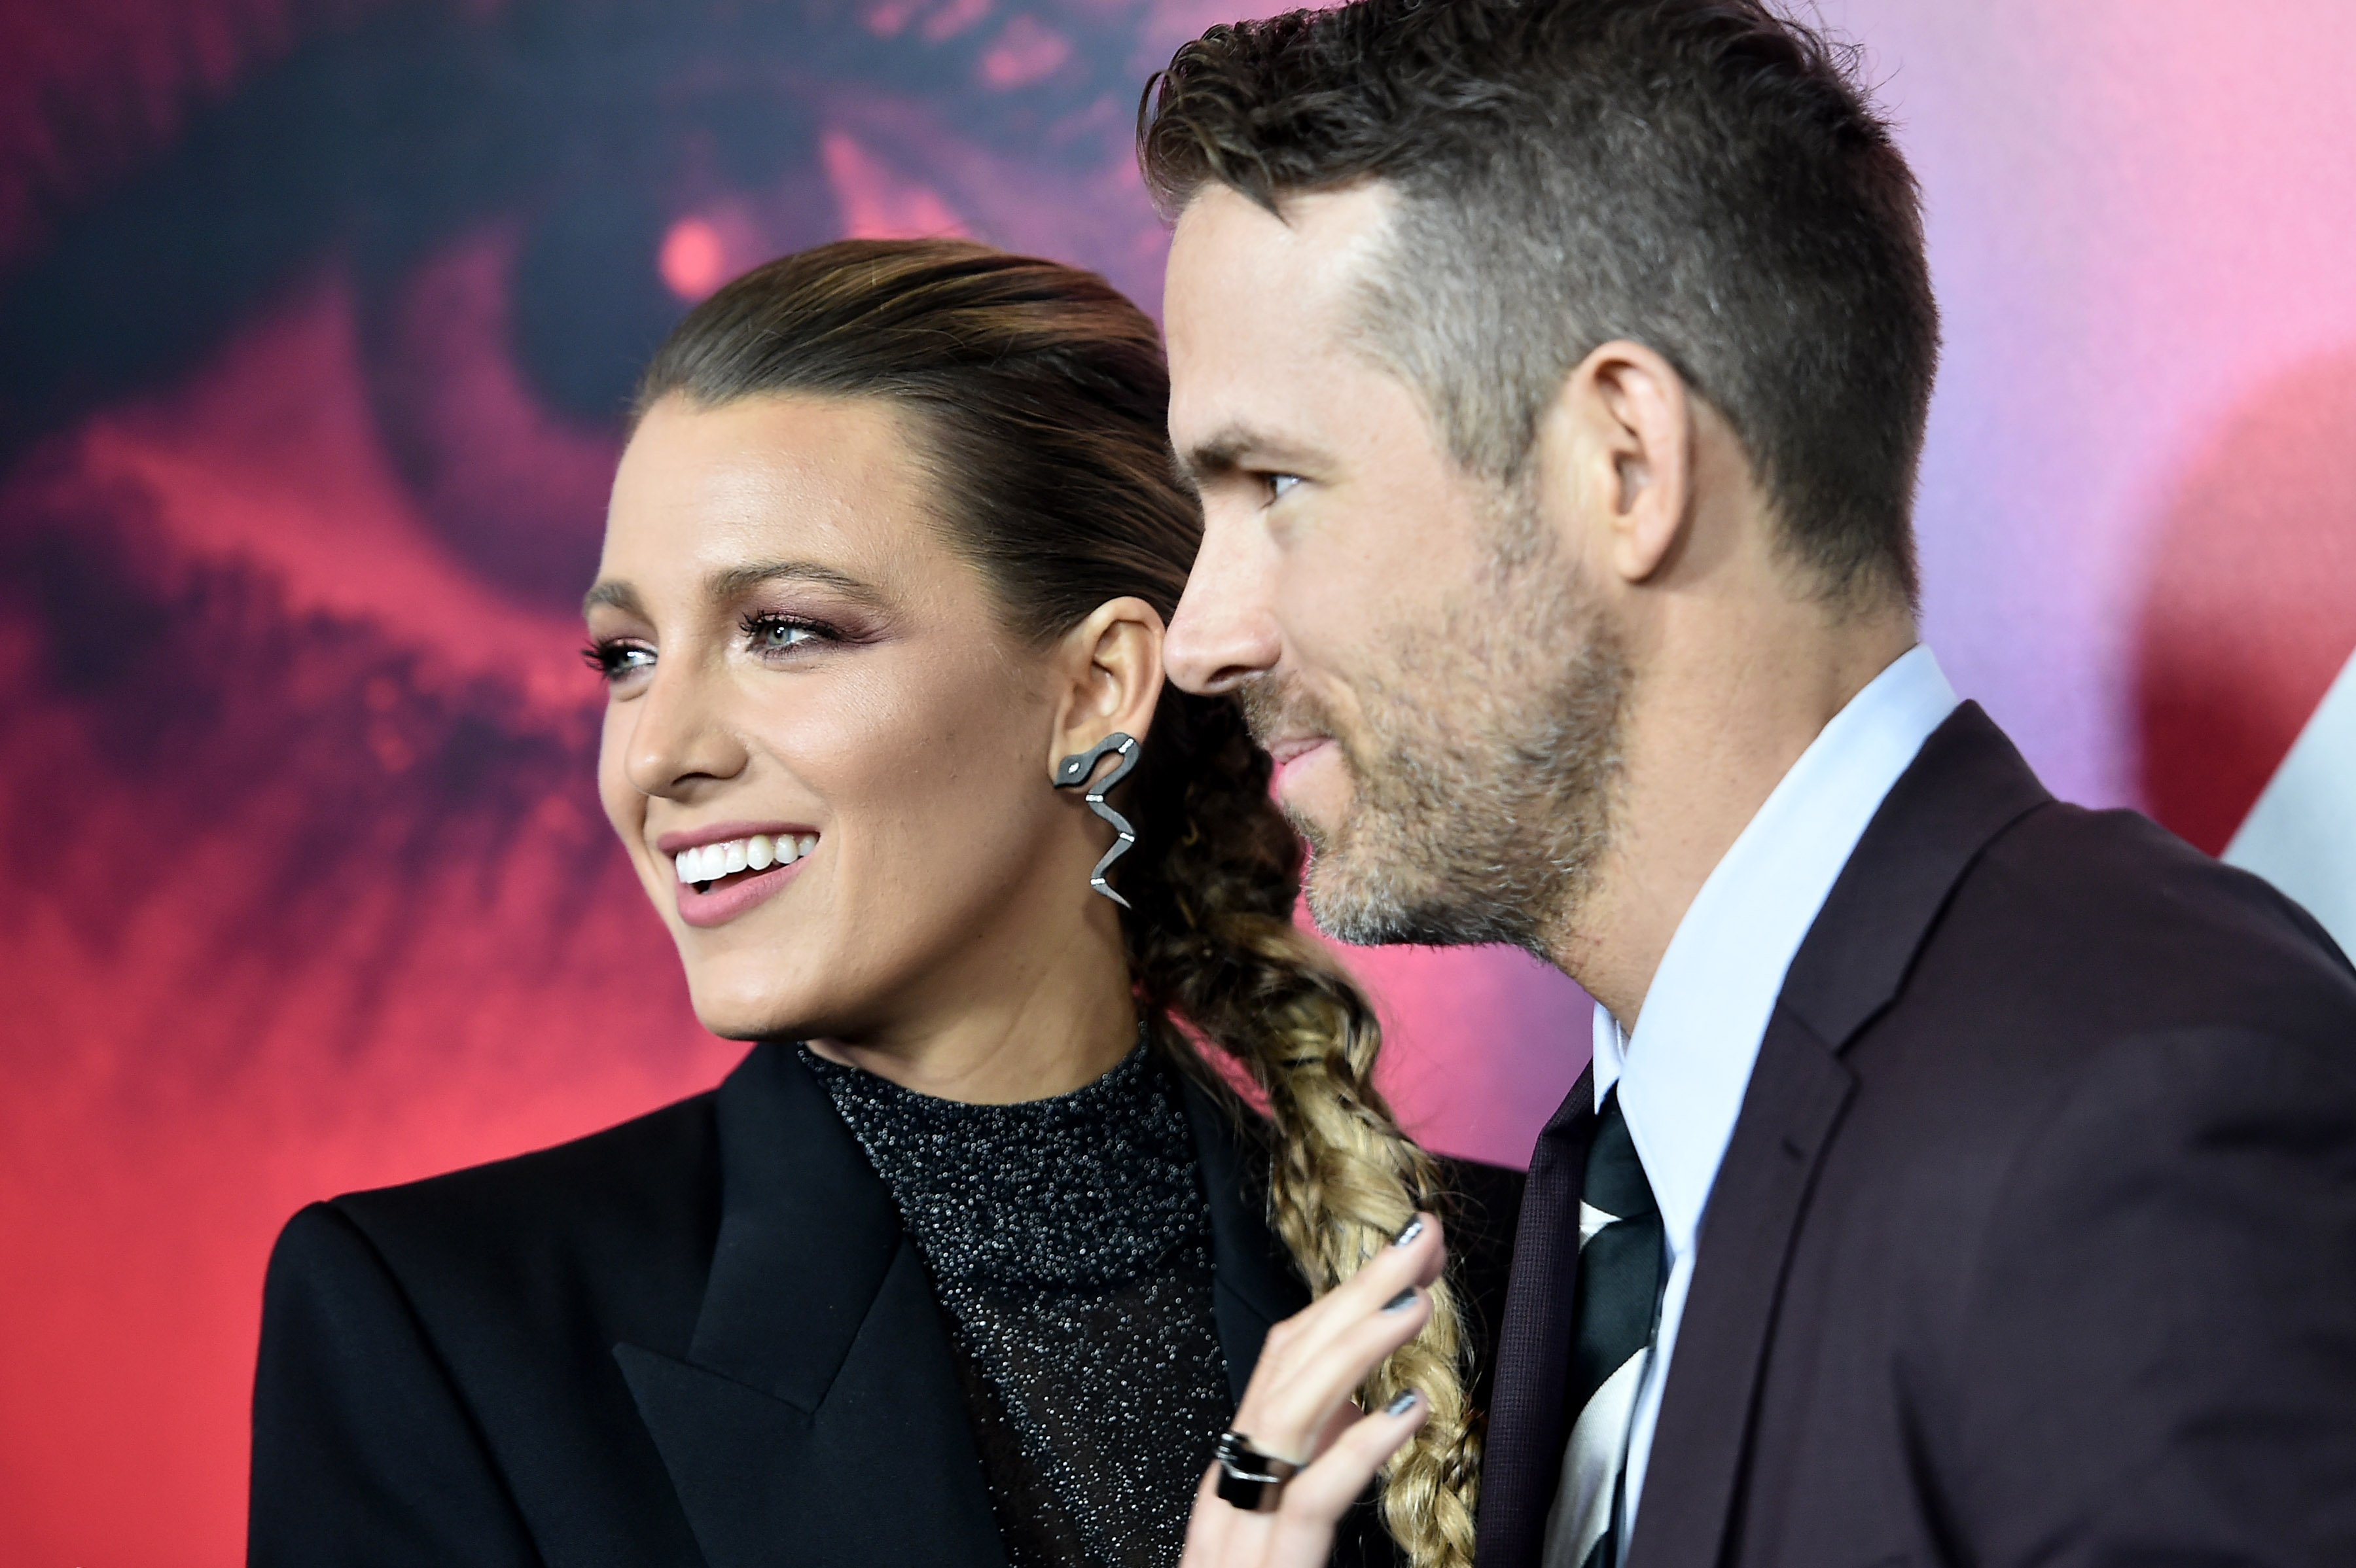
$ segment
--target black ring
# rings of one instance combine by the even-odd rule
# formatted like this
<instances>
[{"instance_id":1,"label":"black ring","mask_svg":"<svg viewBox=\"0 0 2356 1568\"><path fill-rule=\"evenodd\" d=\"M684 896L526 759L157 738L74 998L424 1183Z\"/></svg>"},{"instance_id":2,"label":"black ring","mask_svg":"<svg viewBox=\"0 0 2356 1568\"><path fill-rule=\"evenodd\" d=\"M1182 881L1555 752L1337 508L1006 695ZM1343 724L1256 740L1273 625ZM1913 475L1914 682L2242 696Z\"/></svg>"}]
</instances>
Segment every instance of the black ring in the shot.
<instances>
[{"instance_id":1,"label":"black ring","mask_svg":"<svg viewBox=\"0 0 2356 1568\"><path fill-rule=\"evenodd\" d=\"M1263 1511L1274 1508L1286 1482L1300 1471L1300 1466L1257 1450L1244 1435L1229 1428L1219 1436L1214 1454L1221 1471L1215 1490L1223 1500L1244 1511Z\"/></svg>"}]
</instances>

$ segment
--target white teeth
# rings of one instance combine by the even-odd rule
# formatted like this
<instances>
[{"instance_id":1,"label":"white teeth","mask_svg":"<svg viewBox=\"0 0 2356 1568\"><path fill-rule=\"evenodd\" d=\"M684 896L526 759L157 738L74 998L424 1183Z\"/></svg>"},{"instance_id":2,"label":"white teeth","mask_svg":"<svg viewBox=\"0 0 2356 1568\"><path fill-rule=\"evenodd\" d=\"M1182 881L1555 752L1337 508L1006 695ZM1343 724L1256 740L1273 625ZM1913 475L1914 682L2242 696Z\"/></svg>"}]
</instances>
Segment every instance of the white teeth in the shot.
<instances>
[{"instance_id":1,"label":"white teeth","mask_svg":"<svg viewBox=\"0 0 2356 1568\"><path fill-rule=\"evenodd\" d=\"M757 834L751 837L683 850L673 857L675 872L682 884L708 883L735 872L789 865L813 851L818 835Z\"/></svg>"}]
</instances>

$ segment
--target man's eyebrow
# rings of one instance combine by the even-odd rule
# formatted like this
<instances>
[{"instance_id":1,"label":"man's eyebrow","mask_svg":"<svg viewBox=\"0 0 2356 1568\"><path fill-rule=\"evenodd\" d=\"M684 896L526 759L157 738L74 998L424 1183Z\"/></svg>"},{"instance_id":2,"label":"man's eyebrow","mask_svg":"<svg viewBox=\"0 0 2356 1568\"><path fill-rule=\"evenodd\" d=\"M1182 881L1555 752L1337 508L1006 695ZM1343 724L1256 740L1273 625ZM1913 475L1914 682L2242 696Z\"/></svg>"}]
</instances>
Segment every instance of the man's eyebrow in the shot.
<instances>
[{"instance_id":1,"label":"man's eyebrow","mask_svg":"<svg viewBox=\"0 0 2356 1568\"><path fill-rule=\"evenodd\" d=\"M1174 456L1180 479L1198 488L1205 480L1226 477L1243 469L1282 469L1292 464L1309 462L1309 454L1303 449L1282 439L1240 424L1230 424L1186 450Z\"/></svg>"}]
</instances>

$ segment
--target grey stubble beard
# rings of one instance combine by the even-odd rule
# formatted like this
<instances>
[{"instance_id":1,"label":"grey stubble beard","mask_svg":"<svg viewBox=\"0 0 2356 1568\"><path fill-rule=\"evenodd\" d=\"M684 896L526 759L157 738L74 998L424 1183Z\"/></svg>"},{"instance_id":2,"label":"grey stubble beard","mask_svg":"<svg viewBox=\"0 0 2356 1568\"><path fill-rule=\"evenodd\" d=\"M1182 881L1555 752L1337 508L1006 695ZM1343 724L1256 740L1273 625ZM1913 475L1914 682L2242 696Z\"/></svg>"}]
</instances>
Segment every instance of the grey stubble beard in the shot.
<instances>
[{"instance_id":1,"label":"grey stubble beard","mask_svg":"<svg viewBox=\"0 0 2356 1568\"><path fill-rule=\"evenodd\" d=\"M1558 552L1543 547L1499 558L1432 632L1401 640L1390 667L1355 679L1363 733L1337 735L1325 706L1304 693L1248 685L1241 695L1256 734L1305 728L1333 736L1354 786L1346 820L1323 827L1288 812L1312 848L1306 897L1320 929L1351 945L1507 943L1551 960L1586 901L1611 836L1630 672L1621 644L1601 607Z\"/></svg>"}]
</instances>

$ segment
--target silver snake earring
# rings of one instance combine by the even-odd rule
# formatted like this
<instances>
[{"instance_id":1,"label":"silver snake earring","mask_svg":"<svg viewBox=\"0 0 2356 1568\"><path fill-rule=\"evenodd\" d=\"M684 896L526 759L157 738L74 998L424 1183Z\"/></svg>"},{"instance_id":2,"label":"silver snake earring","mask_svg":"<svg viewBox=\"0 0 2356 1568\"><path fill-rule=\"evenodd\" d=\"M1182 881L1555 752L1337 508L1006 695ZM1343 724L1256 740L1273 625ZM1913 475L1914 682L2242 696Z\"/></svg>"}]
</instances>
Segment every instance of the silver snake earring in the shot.
<instances>
[{"instance_id":1,"label":"silver snake earring","mask_svg":"<svg viewBox=\"0 0 2356 1568\"><path fill-rule=\"evenodd\" d=\"M1090 886L1125 909L1130 908L1129 901L1107 884L1104 873L1135 844L1136 836L1130 823L1107 803L1105 796L1134 768L1141 750L1138 741L1127 734L1115 732L1088 750L1064 757L1057 767L1054 783L1056 789L1087 786L1085 801L1094 813L1115 828L1117 838L1097 865L1090 876ZM1119 761L1100 780L1089 782L1098 762L1108 754L1117 754Z\"/></svg>"}]
</instances>

